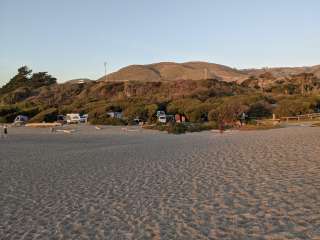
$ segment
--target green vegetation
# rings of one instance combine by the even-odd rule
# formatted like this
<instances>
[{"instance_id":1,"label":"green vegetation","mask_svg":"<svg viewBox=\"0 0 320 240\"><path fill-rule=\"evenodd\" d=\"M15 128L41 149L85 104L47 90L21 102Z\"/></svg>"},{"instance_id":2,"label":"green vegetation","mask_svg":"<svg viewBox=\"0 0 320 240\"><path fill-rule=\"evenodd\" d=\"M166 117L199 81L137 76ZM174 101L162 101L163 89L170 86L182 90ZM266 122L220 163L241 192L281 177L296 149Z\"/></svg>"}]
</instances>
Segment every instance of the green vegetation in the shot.
<instances>
[{"instance_id":1,"label":"green vegetation","mask_svg":"<svg viewBox=\"0 0 320 240\"><path fill-rule=\"evenodd\" d=\"M210 79L194 81L190 80L154 82L141 82L137 81L121 82L87 82L80 84L72 82L61 84L56 84L56 79L44 72L34 73L25 66L18 69L18 73L5 85L0 90L0 122L12 122L17 115L27 115L32 122L55 121L56 114L64 114L76 112L89 114L89 121L93 124L122 125L131 124L133 120L138 119L149 124L153 124L154 128L174 133L191 132L217 128L222 121L226 126L235 126L245 112L247 117L247 122L254 123L254 119L262 119L271 118L273 113L278 117L291 116L313 112L320 108L320 81L313 74L301 74L279 79L267 73L251 77L241 84L223 82L215 79ZM171 124L167 126L157 124L156 113L160 109L172 115L181 114L186 117L187 123L179 124ZM124 119L109 118L108 111L122 112Z\"/></svg>"},{"instance_id":2,"label":"green vegetation","mask_svg":"<svg viewBox=\"0 0 320 240\"><path fill-rule=\"evenodd\" d=\"M25 99L32 95L32 90L45 86L49 86L56 83L56 78L53 77L45 72L32 73L32 71L27 66L23 66L18 69L18 73L5 85L1 89L0 87L0 92L1 96L11 93L10 95L6 96L5 100L10 103L15 103Z\"/></svg>"},{"instance_id":3,"label":"green vegetation","mask_svg":"<svg viewBox=\"0 0 320 240\"><path fill-rule=\"evenodd\" d=\"M143 127L146 129L150 129L162 131L165 131L169 133L176 134L182 134L188 132L197 132L209 130L219 128L216 122L193 123L188 122L189 123L176 123L162 124L158 123L153 125L147 125Z\"/></svg>"},{"instance_id":4,"label":"green vegetation","mask_svg":"<svg viewBox=\"0 0 320 240\"><path fill-rule=\"evenodd\" d=\"M311 113L315 111L315 109L318 109L320 105L320 96L316 95L317 96L310 96L306 97L302 96L293 96L284 98L280 98L278 102L277 101L277 106L274 110L274 112L277 116L284 117L296 116L299 115Z\"/></svg>"},{"instance_id":5,"label":"green vegetation","mask_svg":"<svg viewBox=\"0 0 320 240\"><path fill-rule=\"evenodd\" d=\"M58 110L59 109L54 108L50 108L43 111L42 111L30 119L30 123L49 122L55 122L57 120Z\"/></svg>"},{"instance_id":6,"label":"green vegetation","mask_svg":"<svg viewBox=\"0 0 320 240\"><path fill-rule=\"evenodd\" d=\"M119 126L128 124L125 121L121 119L112 118L106 115L101 115L98 117L93 117L91 118L89 117L90 120L88 121L92 124L97 125L106 125Z\"/></svg>"}]
</instances>

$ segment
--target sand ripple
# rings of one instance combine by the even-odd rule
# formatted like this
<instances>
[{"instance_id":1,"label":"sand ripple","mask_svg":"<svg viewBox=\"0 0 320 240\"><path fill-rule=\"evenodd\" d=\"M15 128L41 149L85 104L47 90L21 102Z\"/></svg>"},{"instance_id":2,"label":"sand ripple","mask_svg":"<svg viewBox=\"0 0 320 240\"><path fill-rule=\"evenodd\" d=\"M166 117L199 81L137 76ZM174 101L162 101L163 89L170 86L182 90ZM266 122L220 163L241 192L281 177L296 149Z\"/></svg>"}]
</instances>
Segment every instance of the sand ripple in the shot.
<instances>
[{"instance_id":1,"label":"sand ripple","mask_svg":"<svg viewBox=\"0 0 320 240\"><path fill-rule=\"evenodd\" d=\"M71 135L40 133L35 130L13 130L7 139L0 139L0 239L320 239L320 129L310 128L291 128L256 132L231 133L221 136L211 133L200 133L177 136L147 132L124 133L120 131L108 130L97 132L87 129Z\"/></svg>"}]
</instances>

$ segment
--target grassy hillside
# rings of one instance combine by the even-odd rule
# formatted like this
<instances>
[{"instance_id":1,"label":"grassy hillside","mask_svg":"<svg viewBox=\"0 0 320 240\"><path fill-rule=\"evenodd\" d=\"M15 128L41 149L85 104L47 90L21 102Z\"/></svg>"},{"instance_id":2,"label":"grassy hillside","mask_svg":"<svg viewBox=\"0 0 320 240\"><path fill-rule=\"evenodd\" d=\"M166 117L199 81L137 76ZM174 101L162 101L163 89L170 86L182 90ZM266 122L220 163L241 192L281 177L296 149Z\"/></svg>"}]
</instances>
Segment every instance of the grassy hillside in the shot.
<instances>
[{"instance_id":1,"label":"grassy hillside","mask_svg":"<svg viewBox=\"0 0 320 240\"><path fill-rule=\"evenodd\" d=\"M260 74L247 75L237 70L219 65L199 62L192 62L183 64L163 63L144 66L131 66L109 76L107 81L74 80L61 84L57 84L54 78L46 73L39 73L33 74L27 69L19 69L18 74L11 79L8 84L0 88L0 122L10 122L19 114L27 115L34 121L54 121L53 115L74 112L89 113L90 117L100 123L109 121L106 112L110 110L122 111L128 121L138 117L146 121L154 122L156 110L164 110L173 114L177 113L184 114L190 122L217 121L223 120L233 122L244 112L253 118L259 118L270 117L274 112L279 116L287 116L312 112L320 108L320 81L316 74L305 72L284 77L276 75L271 72L264 72ZM111 81L117 74L141 78L137 80ZM206 78L201 78L204 66L209 71L205 73ZM234 80L221 81L221 76ZM183 79L191 77L195 79ZM150 76L155 76L151 80ZM240 84L238 79L242 79Z\"/></svg>"},{"instance_id":2,"label":"grassy hillside","mask_svg":"<svg viewBox=\"0 0 320 240\"><path fill-rule=\"evenodd\" d=\"M240 82L247 78L247 74L241 72L241 71L222 65L204 62L190 62L178 64L179 63L165 62L146 65L133 65L120 69L120 70L105 77L100 78L99 80L104 81L106 80L111 81L129 81L133 80L146 81L165 81L188 80L219 79L228 82L234 81L238 81Z\"/></svg>"}]
</instances>

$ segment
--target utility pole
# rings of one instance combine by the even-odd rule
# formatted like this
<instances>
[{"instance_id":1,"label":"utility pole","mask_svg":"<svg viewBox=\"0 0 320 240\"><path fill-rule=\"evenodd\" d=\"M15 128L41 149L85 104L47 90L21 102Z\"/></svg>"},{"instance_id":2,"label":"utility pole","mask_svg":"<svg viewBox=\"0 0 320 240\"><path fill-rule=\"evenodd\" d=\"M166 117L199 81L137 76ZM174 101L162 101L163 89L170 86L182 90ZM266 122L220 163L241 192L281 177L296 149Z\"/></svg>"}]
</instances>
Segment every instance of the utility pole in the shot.
<instances>
[{"instance_id":1,"label":"utility pole","mask_svg":"<svg viewBox=\"0 0 320 240\"><path fill-rule=\"evenodd\" d=\"M206 67L204 70L204 79L207 80L208 78L208 69Z\"/></svg>"},{"instance_id":2,"label":"utility pole","mask_svg":"<svg viewBox=\"0 0 320 240\"><path fill-rule=\"evenodd\" d=\"M107 81L107 62L104 62L105 78L105 81Z\"/></svg>"}]
</instances>

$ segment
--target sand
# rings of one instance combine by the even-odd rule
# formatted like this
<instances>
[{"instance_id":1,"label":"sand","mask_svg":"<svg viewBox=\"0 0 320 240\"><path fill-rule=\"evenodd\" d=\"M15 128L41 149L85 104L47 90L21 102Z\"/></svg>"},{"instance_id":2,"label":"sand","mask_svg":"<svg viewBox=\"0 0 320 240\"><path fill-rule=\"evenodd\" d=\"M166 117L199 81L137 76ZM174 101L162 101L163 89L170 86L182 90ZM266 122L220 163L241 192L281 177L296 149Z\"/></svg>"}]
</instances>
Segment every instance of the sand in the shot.
<instances>
[{"instance_id":1,"label":"sand","mask_svg":"<svg viewBox=\"0 0 320 240\"><path fill-rule=\"evenodd\" d=\"M85 127L73 126L71 133L61 132L52 133L47 129L9 128L9 137L0 140L0 239L320 239L320 128L296 127L263 131L231 132L222 135L210 132L196 133L176 136L147 130L125 131L118 127L108 127L100 130L90 126Z\"/></svg>"}]
</instances>

